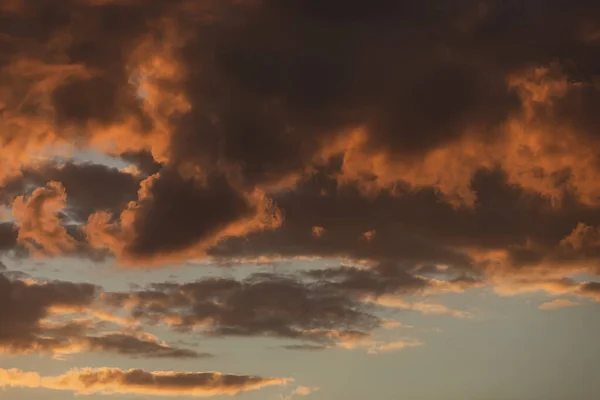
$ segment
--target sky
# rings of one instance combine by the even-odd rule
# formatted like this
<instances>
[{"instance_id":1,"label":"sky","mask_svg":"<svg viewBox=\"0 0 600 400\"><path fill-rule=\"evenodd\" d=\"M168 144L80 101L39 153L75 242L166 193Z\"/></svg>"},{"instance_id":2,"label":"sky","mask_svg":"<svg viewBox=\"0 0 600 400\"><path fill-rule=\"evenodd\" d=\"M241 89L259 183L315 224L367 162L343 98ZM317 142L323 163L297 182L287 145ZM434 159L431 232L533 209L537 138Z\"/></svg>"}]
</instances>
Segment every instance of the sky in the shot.
<instances>
[{"instance_id":1,"label":"sky","mask_svg":"<svg viewBox=\"0 0 600 400\"><path fill-rule=\"evenodd\" d=\"M600 74L600 2L589 0L369 0L61 0L0 0L0 398L9 400L136 399L359 400L593 400L600 397L600 319Z\"/></svg>"}]
</instances>

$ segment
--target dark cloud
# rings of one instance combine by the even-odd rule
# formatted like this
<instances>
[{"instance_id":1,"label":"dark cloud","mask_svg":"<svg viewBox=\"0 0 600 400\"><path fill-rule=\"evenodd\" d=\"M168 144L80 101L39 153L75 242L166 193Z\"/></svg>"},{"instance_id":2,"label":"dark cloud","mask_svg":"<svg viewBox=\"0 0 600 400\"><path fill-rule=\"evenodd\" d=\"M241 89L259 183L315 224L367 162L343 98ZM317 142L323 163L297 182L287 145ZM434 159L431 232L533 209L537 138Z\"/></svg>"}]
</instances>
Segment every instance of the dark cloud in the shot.
<instances>
[{"instance_id":1,"label":"dark cloud","mask_svg":"<svg viewBox=\"0 0 600 400\"><path fill-rule=\"evenodd\" d=\"M126 110L122 110L117 100L117 92L118 86L108 80L98 77L87 80L79 80L59 86L53 93L53 98L54 108L57 114L58 124L62 124L66 121L73 121L80 124L84 124L90 121L107 121L112 122L121 110L126 114Z\"/></svg>"},{"instance_id":2,"label":"dark cloud","mask_svg":"<svg viewBox=\"0 0 600 400\"><path fill-rule=\"evenodd\" d=\"M169 2L163 0L141 6L135 2L109 2L99 3L80 1L72 1L63 8L62 17L69 26L68 31L72 35L64 50L71 63L80 65L92 72L93 76L75 77L65 81L56 87L51 96L51 102L55 112L56 123L60 126L74 124L80 126L92 123L109 125L122 122L128 118L133 118L143 130L150 128L151 122L144 113L134 86L130 84L130 76L127 70L127 57L139 40L148 33L148 24L159 19Z\"/></svg>"},{"instance_id":3,"label":"dark cloud","mask_svg":"<svg viewBox=\"0 0 600 400\"><path fill-rule=\"evenodd\" d=\"M174 348L151 340L145 340L141 338L126 334L107 334L107 335L96 337L88 337L86 340L89 346L92 351L101 352L116 353L128 356L150 358L171 358L184 359L206 357L211 357L212 355L208 353L199 353L195 351L187 349Z\"/></svg>"},{"instance_id":4,"label":"dark cloud","mask_svg":"<svg viewBox=\"0 0 600 400\"><path fill-rule=\"evenodd\" d=\"M151 154L145 151L141 151L135 152L131 151L127 151L119 155L120 158L135 165L139 170L147 176L153 175L158 172L159 172L162 167L159 163L156 162Z\"/></svg>"},{"instance_id":5,"label":"dark cloud","mask_svg":"<svg viewBox=\"0 0 600 400\"><path fill-rule=\"evenodd\" d=\"M92 304L99 290L96 286L88 284L79 284L57 281L45 283L35 283L31 284L17 280L11 280L0 274L0 320L0 346L7 352L26 352L32 349L34 350L52 352L54 346L59 348L61 344L59 340L45 337L40 322L49 315L52 308L57 307L77 309L81 307L86 307Z\"/></svg>"},{"instance_id":6,"label":"dark cloud","mask_svg":"<svg viewBox=\"0 0 600 400\"><path fill-rule=\"evenodd\" d=\"M79 224L86 221L91 214L100 211L119 213L126 208L129 202L135 200L140 186L140 178L112 167L98 164L69 162L63 163L55 163L49 162L33 168L23 169L20 174L8 180L0 190L1 201L8 206L14 206L14 201L19 197L24 200L23 206L15 208L18 216L16 223L0 223L0 250L6 251L17 250L18 256L27 256L28 250L18 245L17 240L20 230L25 229L35 248L42 249L46 246L52 248L56 246L60 247L59 253L82 256L100 260L109 254L105 251L89 246ZM58 218L52 232L41 232L41 221L54 214ZM57 208L52 204L57 201L64 203ZM49 207L54 209L49 213Z\"/></svg>"},{"instance_id":7,"label":"dark cloud","mask_svg":"<svg viewBox=\"0 0 600 400\"><path fill-rule=\"evenodd\" d=\"M195 327L203 327L205 334L212 336L266 336L322 342L333 344L340 338L331 334L350 335L368 336L367 332L380 325L381 320L367 312L365 305L334 287L315 283L309 284L290 278L267 274L259 274L242 281L226 279L209 279L187 284L164 283L155 285L145 290L108 296L109 303L115 306L131 306L133 316L152 322L162 322L175 328L185 330Z\"/></svg>"},{"instance_id":8,"label":"dark cloud","mask_svg":"<svg viewBox=\"0 0 600 400\"><path fill-rule=\"evenodd\" d=\"M20 277L1 272L0 277L0 336L0 353L29 353L63 355L78 352L103 352L119 354L130 357L161 358L190 358L211 357L209 353L199 353L192 350L174 347L161 342L153 336L135 331L131 332L103 332L103 326L107 321L113 323L119 319L106 313L95 314L93 306L97 304L101 289L91 284L80 284L58 281L40 282L20 280ZM66 322L60 319L52 319L56 315L69 315L80 314L86 317L100 315L101 321L96 323L89 319L76 319Z\"/></svg>"},{"instance_id":9,"label":"dark cloud","mask_svg":"<svg viewBox=\"0 0 600 400\"><path fill-rule=\"evenodd\" d=\"M598 282L588 282L583 284L580 288L580 293L584 296L588 296L596 299L596 301L600 301L600 283Z\"/></svg>"},{"instance_id":10,"label":"dark cloud","mask_svg":"<svg viewBox=\"0 0 600 400\"><path fill-rule=\"evenodd\" d=\"M184 65L203 65L202 69L190 69L186 88L191 104L204 106L186 120L173 138L175 159L214 162L216 157L239 166L245 178L254 183L269 181L307 166L324 141L332 139L345 130L365 126L370 132L369 145L408 157L419 154L462 136L466 128L477 126L483 135L506 119L509 113L518 109L519 101L506 85L504 73L492 68L493 59L481 60L479 54L461 54L466 40L455 25L471 9L471 1L446 13L437 11L430 5L416 5L414 1L402 1L395 5L373 6L338 4L319 6L298 2L288 5L275 1L264 1L257 4L233 6L227 21L207 28L200 26L197 36L183 51ZM286 35L276 34L285 26Z\"/></svg>"},{"instance_id":11,"label":"dark cloud","mask_svg":"<svg viewBox=\"0 0 600 400\"><path fill-rule=\"evenodd\" d=\"M139 183L134 176L97 166L67 166L22 175L36 184L48 178L64 183L70 210L82 221L97 209L111 213L100 246L129 259L212 254L217 258L246 257L343 256L422 267L443 264L466 270L479 262L472 251L505 251L514 266L530 265L543 260L580 221L594 227L600 223L596 210L598 199L595 131L599 126L594 113L598 89L598 4L587 0L577 6L567 1L474 0L421 2L414 0L361 2L278 0L204 2L174 1L68 1L56 11L50 2L21 1L5 13L0 46L7 47L13 62L28 60L27 69L2 59L0 64L12 83L0 103L12 122L33 121L57 133L30 140L43 143L65 138L79 145L115 144L110 152L137 165L144 175L159 174L147 181L138 201L119 218L119 213L134 196ZM261 222L261 206L272 197L285 216L284 225ZM312 177L314 170L341 153L343 161L332 177ZM365 197L364 185L379 188L375 196ZM567 131L565 146L555 145Z\"/></svg>"},{"instance_id":12,"label":"dark cloud","mask_svg":"<svg viewBox=\"0 0 600 400\"><path fill-rule=\"evenodd\" d=\"M459 270L472 270L476 263L469 250L507 250L515 266L533 265L558 248L565 237L569 235L580 221L588 221L594 227L600 223L600 214L596 208L584 205L568 195L561 204L553 204L552 199L529 191L508 182L506 174L497 169L477 171L470 185L478 197L474 207L456 208L444 201L431 189L413 190L397 187L395 193L385 191L374 197L365 197L353 186L339 185L331 171L321 171L300 182L296 190L284 193L275 197L278 205L285 214L285 221L277 231L252 233L243 239L232 238L213 248L210 253L218 258L253 258L266 255L274 259L281 257L303 257L307 256L363 258L401 264L407 270L439 264L448 265ZM318 224L327 232L315 238L312 228ZM370 241L362 240L361 235L368 231L375 231L376 235ZM584 258L593 256L588 246L587 257L580 249L570 255ZM566 260L564 251L561 259Z\"/></svg>"},{"instance_id":13,"label":"dark cloud","mask_svg":"<svg viewBox=\"0 0 600 400\"><path fill-rule=\"evenodd\" d=\"M405 269L391 265L380 265L373 267L342 267L308 271L298 276L284 276L273 274L254 274L243 280L209 278L190 283L161 283L128 293L109 293L104 297L108 306L121 309L126 307L137 320L153 324L163 324L177 331L195 331L211 337L224 337L237 336L254 337L267 336L283 339L297 340L304 343L283 346L289 349L303 349L314 350L337 346L373 345L371 334L374 329L386 326L386 321L376 314L380 307L375 304L380 297L399 298L403 296L424 294L427 290L435 292L445 290L461 291L478 285L478 281L459 278L443 282L407 273Z\"/></svg>"},{"instance_id":14,"label":"dark cloud","mask_svg":"<svg viewBox=\"0 0 600 400\"><path fill-rule=\"evenodd\" d=\"M324 350L328 348L326 346L307 344L294 344L296 345L291 345L281 346L285 349L290 350L302 350L315 351Z\"/></svg>"},{"instance_id":15,"label":"dark cloud","mask_svg":"<svg viewBox=\"0 0 600 400\"><path fill-rule=\"evenodd\" d=\"M306 273L310 277L326 281L336 289L351 293L355 296L361 297L368 296L380 296L384 294L395 294L411 292L415 292L428 286L428 280L416 277L403 269L391 264L380 264L372 268L342 267L335 269L313 270Z\"/></svg>"},{"instance_id":16,"label":"dark cloud","mask_svg":"<svg viewBox=\"0 0 600 400\"><path fill-rule=\"evenodd\" d=\"M230 225L250 217L260 212L243 194L235 190L223 176L212 177L205 183L193 178L186 179L175 171L163 170L150 186L147 198L140 200L133 224L135 235L133 241L127 244L126 251L140 257L146 257L185 250L204 241L211 241Z\"/></svg>"},{"instance_id":17,"label":"dark cloud","mask_svg":"<svg viewBox=\"0 0 600 400\"><path fill-rule=\"evenodd\" d=\"M17 230L13 223L5 222L0 224L0 251L4 251L13 249L17 243Z\"/></svg>"},{"instance_id":18,"label":"dark cloud","mask_svg":"<svg viewBox=\"0 0 600 400\"><path fill-rule=\"evenodd\" d=\"M54 181L60 182L64 186L67 197L67 211L73 219L79 222L87 221L88 216L94 212L104 210L117 213L126 208L128 202L136 199L140 180L129 173L122 172L115 168L99 164L67 162L63 164L50 163L34 168L23 170L21 174L7 182L0 192L5 202L12 202L16 196L29 192L32 187L44 186L47 182Z\"/></svg>"}]
</instances>

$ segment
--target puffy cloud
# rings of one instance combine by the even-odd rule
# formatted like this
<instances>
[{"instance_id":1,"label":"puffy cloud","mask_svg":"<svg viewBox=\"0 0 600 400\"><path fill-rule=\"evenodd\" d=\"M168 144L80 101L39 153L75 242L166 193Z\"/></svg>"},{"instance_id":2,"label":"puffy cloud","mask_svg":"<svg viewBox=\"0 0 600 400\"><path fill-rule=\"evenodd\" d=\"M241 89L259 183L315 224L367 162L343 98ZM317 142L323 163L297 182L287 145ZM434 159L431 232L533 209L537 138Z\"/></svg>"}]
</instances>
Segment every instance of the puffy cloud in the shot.
<instances>
[{"instance_id":1,"label":"puffy cloud","mask_svg":"<svg viewBox=\"0 0 600 400\"><path fill-rule=\"evenodd\" d=\"M73 250L76 246L75 240L69 235L66 229L61 223L59 216L59 212L66 208L66 193L64 187L58 182L49 182L46 186L35 190L29 197L20 196L15 199L12 206L12 211L19 227L17 241L23 243L34 252L38 250L54 255L59 255Z\"/></svg>"},{"instance_id":2,"label":"puffy cloud","mask_svg":"<svg viewBox=\"0 0 600 400\"><path fill-rule=\"evenodd\" d=\"M68 391L81 395L101 394L105 395L118 394L205 397L223 395L235 395L242 392L260 389L264 387L284 385L292 380L284 378L266 378L255 376L224 374L216 372L184 372L162 371L151 372L140 369L123 370L114 368L88 369L75 369L58 376L42 376L34 372L27 372L16 369L0 369L0 386L4 388L8 387L23 388L39 388Z\"/></svg>"},{"instance_id":3,"label":"puffy cloud","mask_svg":"<svg viewBox=\"0 0 600 400\"><path fill-rule=\"evenodd\" d=\"M85 222L89 215L99 210L111 211L117 213L126 208L128 202L136 199L140 180L128 173L121 172L116 169L99 164L67 162L63 163L56 163L48 162L32 168L23 169L20 175L12 178L6 182L5 186L0 189L0 195L7 202L12 202L18 195L29 191L28 187L42 187L49 182L60 182L67 196L64 212L71 218L79 222Z\"/></svg>"}]
</instances>

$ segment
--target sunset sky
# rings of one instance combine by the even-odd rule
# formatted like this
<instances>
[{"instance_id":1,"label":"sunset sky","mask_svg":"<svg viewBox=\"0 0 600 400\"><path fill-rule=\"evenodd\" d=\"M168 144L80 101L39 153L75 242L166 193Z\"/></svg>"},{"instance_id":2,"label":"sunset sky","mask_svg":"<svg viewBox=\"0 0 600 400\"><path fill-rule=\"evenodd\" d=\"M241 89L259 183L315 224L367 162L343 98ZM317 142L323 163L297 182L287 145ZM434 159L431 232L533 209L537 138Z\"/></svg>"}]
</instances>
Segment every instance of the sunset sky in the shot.
<instances>
[{"instance_id":1,"label":"sunset sky","mask_svg":"<svg viewBox=\"0 0 600 400\"><path fill-rule=\"evenodd\" d=\"M600 107L600 1L587 0L0 0L0 400L108 400L228 398L247 400L593 400L600 399Z\"/></svg>"}]
</instances>

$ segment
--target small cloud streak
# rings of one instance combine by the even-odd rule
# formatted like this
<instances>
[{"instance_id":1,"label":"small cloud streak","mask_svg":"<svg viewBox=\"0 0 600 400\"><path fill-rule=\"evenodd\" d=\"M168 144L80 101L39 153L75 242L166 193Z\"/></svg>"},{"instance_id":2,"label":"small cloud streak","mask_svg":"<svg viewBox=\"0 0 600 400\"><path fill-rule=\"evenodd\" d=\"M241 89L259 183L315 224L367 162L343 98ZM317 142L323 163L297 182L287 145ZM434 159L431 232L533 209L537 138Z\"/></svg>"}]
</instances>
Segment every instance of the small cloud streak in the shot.
<instances>
[{"instance_id":1,"label":"small cloud streak","mask_svg":"<svg viewBox=\"0 0 600 400\"><path fill-rule=\"evenodd\" d=\"M317 387L299 386L293 392L286 396L284 396L280 395L280 400L291 400L295 397L300 396L308 396L321 389Z\"/></svg>"},{"instance_id":2,"label":"small cloud streak","mask_svg":"<svg viewBox=\"0 0 600 400\"><path fill-rule=\"evenodd\" d=\"M421 302L415 302L411 303L397 297L389 296L382 296L375 300L374 301L375 303L385 307L396 308L415 311L419 312L425 315L450 315L459 318L470 318L471 314L465 311L453 309L445 305L437 303Z\"/></svg>"},{"instance_id":3,"label":"small cloud streak","mask_svg":"<svg viewBox=\"0 0 600 400\"><path fill-rule=\"evenodd\" d=\"M415 347L422 346L424 343L418 340L411 339L406 341L402 340L387 342L375 342L369 347L368 352L370 354L375 354L399 350L410 347Z\"/></svg>"},{"instance_id":4,"label":"small cloud streak","mask_svg":"<svg viewBox=\"0 0 600 400\"><path fill-rule=\"evenodd\" d=\"M538 308L541 310L554 310L564 308L568 308L578 306L582 303L572 301L567 299L556 299L551 301L542 303Z\"/></svg>"}]
</instances>

